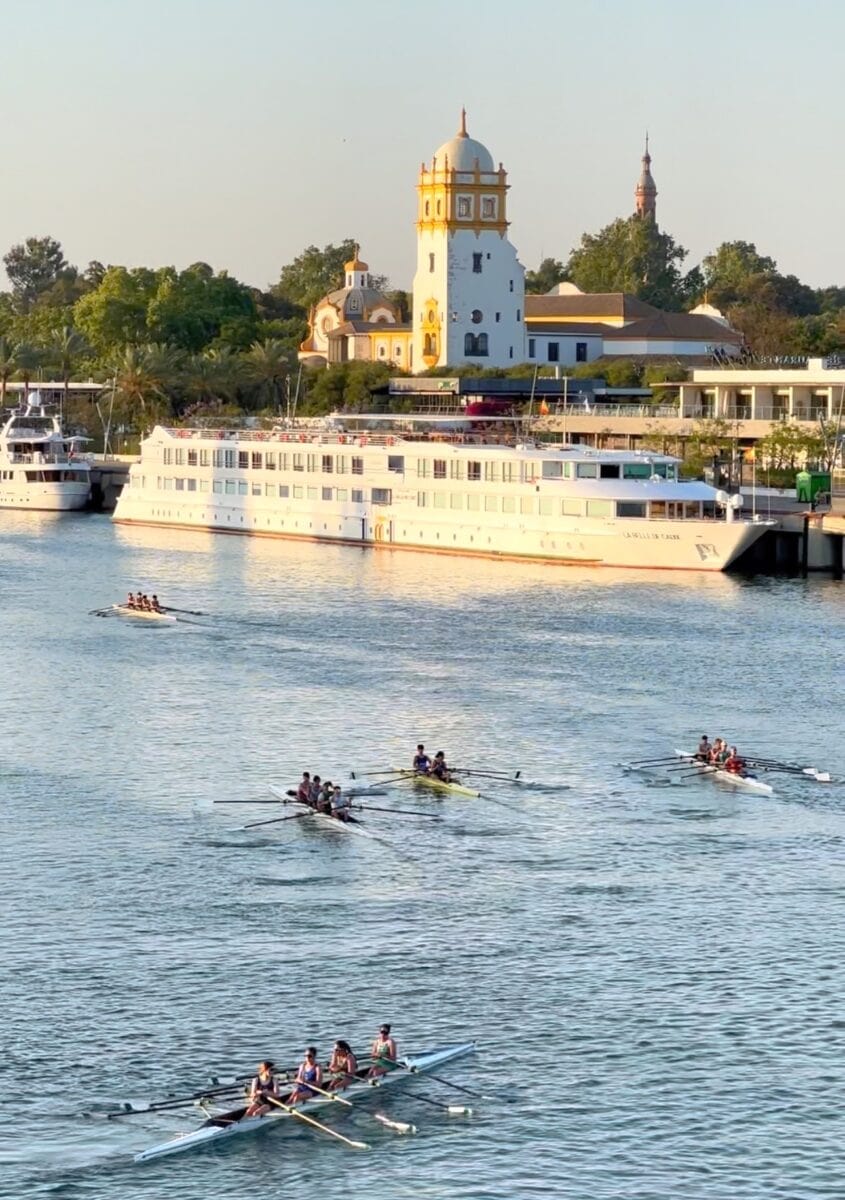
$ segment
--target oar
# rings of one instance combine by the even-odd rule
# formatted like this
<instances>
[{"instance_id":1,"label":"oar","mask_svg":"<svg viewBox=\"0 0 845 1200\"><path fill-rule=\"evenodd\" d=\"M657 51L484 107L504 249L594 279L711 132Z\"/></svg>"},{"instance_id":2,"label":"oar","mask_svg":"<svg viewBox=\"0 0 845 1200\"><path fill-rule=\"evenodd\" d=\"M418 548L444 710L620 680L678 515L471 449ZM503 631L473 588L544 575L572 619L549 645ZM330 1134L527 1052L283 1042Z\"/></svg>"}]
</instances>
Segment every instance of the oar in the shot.
<instances>
[{"instance_id":1,"label":"oar","mask_svg":"<svg viewBox=\"0 0 845 1200\"><path fill-rule=\"evenodd\" d=\"M207 1089L189 1096L175 1098L143 1105L136 1105L126 1101L121 1108L101 1113L94 1111L83 1112L82 1116L95 1117L101 1117L105 1119L158 1112L164 1112L182 1108L195 1104L205 1098L243 1095L243 1087L228 1086L215 1089Z\"/></svg>"},{"instance_id":2,"label":"oar","mask_svg":"<svg viewBox=\"0 0 845 1200\"><path fill-rule=\"evenodd\" d=\"M626 764L629 768L637 769L650 766L658 766L667 763L677 762L680 756L675 754L671 756L663 756L659 758L644 760L636 760Z\"/></svg>"},{"instance_id":3,"label":"oar","mask_svg":"<svg viewBox=\"0 0 845 1200\"><path fill-rule=\"evenodd\" d=\"M441 1077L436 1076L427 1071L423 1074L428 1077L446 1086L475 1098L487 1101L494 1101L494 1098L485 1095L479 1092L454 1083ZM421 1073L419 1068L411 1067L406 1068L410 1073L415 1075Z\"/></svg>"},{"instance_id":4,"label":"oar","mask_svg":"<svg viewBox=\"0 0 845 1200\"><path fill-rule=\"evenodd\" d=\"M422 772L414 772L412 768L402 769L402 774L394 773L391 777L379 780L383 784L389 784L395 782L401 782L414 781L418 776L425 777ZM354 781L358 777L355 772L350 771L350 779Z\"/></svg>"},{"instance_id":5,"label":"oar","mask_svg":"<svg viewBox=\"0 0 845 1200\"><path fill-rule=\"evenodd\" d=\"M363 1149L369 1149L369 1144L350 1139L292 1107L270 1096L265 1096L265 1100L283 1110L289 1115L301 1120L354 1148Z\"/></svg>"},{"instance_id":6,"label":"oar","mask_svg":"<svg viewBox=\"0 0 845 1200\"><path fill-rule=\"evenodd\" d=\"M471 1108L463 1106L451 1105L445 1105L440 1102L431 1099L423 1095L416 1091L410 1091L405 1094L405 1099L415 1099L433 1106L450 1115L462 1115L471 1116L473 1112Z\"/></svg>"},{"instance_id":7,"label":"oar","mask_svg":"<svg viewBox=\"0 0 845 1200\"><path fill-rule=\"evenodd\" d=\"M233 832L244 831L255 827L297 819L310 815L312 810L293 814L289 814L283 817L273 818L248 823L243 826L230 828L226 832Z\"/></svg>"},{"instance_id":8,"label":"oar","mask_svg":"<svg viewBox=\"0 0 845 1200\"><path fill-rule=\"evenodd\" d=\"M287 802L281 802L276 799L272 800L266 799L219 799L212 802L215 804L239 804L262 805L267 804L276 805Z\"/></svg>"},{"instance_id":9,"label":"oar","mask_svg":"<svg viewBox=\"0 0 845 1200\"><path fill-rule=\"evenodd\" d=\"M93 610L89 610L88 615L93 615L104 616L112 610L114 606L110 606Z\"/></svg>"},{"instance_id":10,"label":"oar","mask_svg":"<svg viewBox=\"0 0 845 1200\"><path fill-rule=\"evenodd\" d=\"M461 1106L445 1105L441 1102L433 1100L414 1091L406 1094L406 1099L414 1098L431 1105L451 1115L472 1115L472 1109ZM377 1057L369 1056L369 1060L379 1066L386 1072L390 1070L404 1071L410 1074L418 1074L412 1068L403 1063ZM378 1076L371 1078L370 1082L373 1087L382 1086Z\"/></svg>"},{"instance_id":11,"label":"oar","mask_svg":"<svg viewBox=\"0 0 845 1200\"><path fill-rule=\"evenodd\" d=\"M390 808L379 807L370 805L356 804L348 806L353 809L401 815L412 815L422 817L437 819L441 819L441 812L425 812L413 810L405 810Z\"/></svg>"},{"instance_id":12,"label":"oar","mask_svg":"<svg viewBox=\"0 0 845 1200\"><path fill-rule=\"evenodd\" d=\"M373 1114L365 1113L365 1115L402 1133L416 1132L416 1127L408 1123L402 1122L397 1122ZM321 1088L311 1082L304 1085L311 1090L335 1102L340 1103L350 1108L355 1107L350 1101L338 1095L334 1092Z\"/></svg>"},{"instance_id":13,"label":"oar","mask_svg":"<svg viewBox=\"0 0 845 1200\"><path fill-rule=\"evenodd\" d=\"M170 612L188 615L208 615L207 613L196 610L186 610L169 606L161 606L161 611L165 613Z\"/></svg>"},{"instance_id":14,"label":"oar","mask_svg":"<svg viewBox=\"0 0 845 1200\"><path fill-rule=\"evenodd\" d=\"M823 772L814 767L803 767L799 765L787 764L774 760L745 757L745 761L750 765L769 771L781 773L806 775L820 782L831 782L830 772Z\"/></svg>"},{"instance_id":15,"label":"oar","mask_svg":"<svg viewBox=\"0 0 845 1200\"><path fill-rule=\"evenodd\" d=\"M521 770L512 773L494 772L472 769L474 768L449 767L449 771L459 774L470 775L504 781L520 781L522 774Z\"/></svg>"}]
</instances>

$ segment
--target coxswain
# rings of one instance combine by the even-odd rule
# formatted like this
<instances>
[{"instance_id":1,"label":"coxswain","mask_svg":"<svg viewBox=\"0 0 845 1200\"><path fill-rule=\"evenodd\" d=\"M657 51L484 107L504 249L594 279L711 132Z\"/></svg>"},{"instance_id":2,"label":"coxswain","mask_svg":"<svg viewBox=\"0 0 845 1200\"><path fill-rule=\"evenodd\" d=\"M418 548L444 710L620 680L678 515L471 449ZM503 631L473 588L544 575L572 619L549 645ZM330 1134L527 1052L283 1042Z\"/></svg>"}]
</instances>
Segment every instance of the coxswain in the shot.
<instances>
[{"instance_id":1,"label":"coxswain","mask_svg":"<svg viewBox=\"0 0 845 1200\"><path fill-rule=\"evenodd\" d=\"M328 1072L332 1077L328 1085L328 1090L343 1090L356 1080L358 1069L357 1059L346 1040L338 1039L335 1043L327 1068Z\"/></svg>"},{"instance_id":2,"label":"coxswain","mask_svg":"<svg viewBox=\"0 0 845 1200\"><path fill-rule=\"evenodd\" d=\"M318 1087L322 1086L322 1070L317 1060L317 1052L315 1047L310 1047L305 1051L305 1056L298 1070L294 1088L288 1099L289 1104L305 1102L313 1097L316 1093L307 1085L312 1084Z\"/></svg>"},{"instance_id":3,"label":"coxswain","mask_svg":"<svg viewBox=\"0 0 845 1200\"><path fill-rule=\"evenodd\" d=\"M258 1064L258 1072L250 1087L249 1096L249 1103L244 1116L261 1116L270 1111L274 1106L266 1102L267 1095L278 1099L278 1091L273 1071L274 1071L273 1062L266 1060Z\"/></svg>"},{"instance_id":4,"label":"coxswain","mask_svg":"<svg viewBox=\"0 0 845 1200\"><path fill-rule=\"evenodd\" d=\"M413 759L413 770L419 774L428 774L431 767L431 761L429 757L425 752L424 744L419 744Z\"/></svg>"},{"instance_id":5,"label":"coxswain","mask_svg":"<svg viewBox=\"0 0 845 1200\"><path fill-rule=\"evenodd\" d=\"M370 1077L383 1075L387 1073L388 1065L379 1065L395 1063L398 1057L396 1043L391 1034L391 1024L384 1024L380 1026L378 1035L374 1040L371 1047L371 1057L373 1064L369 1072Z\"/></svg>"},{"instance_id":6,"label":"coxswain","mask_svg":"<svg viewBox=\"0 0 845 1200\"><path fill-rule=\"evenodd\" d=\"M702 736L695 754L695 759L704 762L709 762L712 747L706 734Z\"/></svg>"},{"instance_id":7,"label":"coxswain","mask_svg":"<svg viewBox=\"0 0 845 1200\"><path fill-rule=\"evenodd\" d=\"M309 796L309 803L312 807L316 808L322 792L322 786L321 777L315 774L311 781Z\"/></svg>"},{"instance_id":8,"label":"coxswain","mask_svg":"<svg viewBox=\"0 0 845 1200\"><path fill-rule=\"evenodd\" d=\"M443 782L449 782L451 778L446 762L444 752L441 750L436 753L430 769L430 774Z\"/></svg>"},{"instance_id":9,"label":"coxswain","mask_svg":"<svg viewBox=\"0 0 845 1200\"><path fill-rule=\"evenodd\" d=\"M724 762L724 768L727 772L739 775L744 775L745 761L738 755L736 746L730 748L729 756Z\"/></svg>"},{"instance_id":10,"label":"coxswain","mask_svg":"<svg viewBox=\"0 0 845 1200\"><path fill-rule=\"evenodd\" d=\"M304 771L296 793L296 799L301 802L306 804L310 804L311 790L311 779L309 771Z\"/></svg>"}]
</instances>

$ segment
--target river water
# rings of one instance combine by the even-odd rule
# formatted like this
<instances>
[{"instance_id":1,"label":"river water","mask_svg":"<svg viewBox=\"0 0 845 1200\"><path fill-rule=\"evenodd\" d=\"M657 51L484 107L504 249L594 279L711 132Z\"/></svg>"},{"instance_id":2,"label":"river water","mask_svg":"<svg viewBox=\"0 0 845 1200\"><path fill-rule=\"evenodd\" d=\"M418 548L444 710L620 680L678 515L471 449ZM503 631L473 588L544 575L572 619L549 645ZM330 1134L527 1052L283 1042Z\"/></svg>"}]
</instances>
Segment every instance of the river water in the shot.
<instances>
[{"instance_id":1,"label":"river water","mask_svg":"<svg viewBox=\"0 0 845 1200\"><path fill-rule=\"evenodd\" d=\"M247 1195L489 1200L551 1196L590 1200L794 1200L843 1196L845 789L777 775L775 797L733 794L704 779L677 786L624 771L619 764L723 732L742 747L845 773L845 589L835 582L591 571L113 527L106 518L0 513L2 940L0 944L0 1195L17 1198L234 1200ZM413 1138L383 1130L363 1110L324 1119L372 1149L357 1152L313 1130L280 1130L137 1167L130 1155L196 1123L192 1112L104 1121L81 1113L203 1086L211 1075L247 1072L263 1055L293 1064L312 1041L325 1053L338 1035L364 1050L381 1021L391 1020L401 1051L476 1038L478 1055L441 1073L485 1094L472 1117L448 1116L421 1099L467 1102L437 1082L416 1080L383 1100L383 1111L419 1126ZM438 818L369 814L381 843L288 822L236 833L232 826L274 815L269 808L213 804L213 800L264 798L268 781L291 786L304 768L331 776L407 762L417 740L464 763L517 769L549 790L491 787L494 804L398 790L371 803L441 814ZM137 587L205 615L165 629L87 613Z\"/></svg>"}]
</instances>

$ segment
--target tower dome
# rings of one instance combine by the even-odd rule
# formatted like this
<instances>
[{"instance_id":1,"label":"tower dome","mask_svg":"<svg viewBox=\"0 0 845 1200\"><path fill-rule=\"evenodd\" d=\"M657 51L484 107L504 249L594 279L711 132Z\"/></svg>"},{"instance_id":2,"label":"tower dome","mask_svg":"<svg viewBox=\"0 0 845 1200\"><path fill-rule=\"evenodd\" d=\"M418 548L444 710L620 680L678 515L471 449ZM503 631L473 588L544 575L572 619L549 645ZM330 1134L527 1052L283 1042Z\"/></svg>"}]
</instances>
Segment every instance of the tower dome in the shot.
<instances>
[{"instance_id":1,"label":"tower dome","mask_svg":"<svg viewBox=\"0 0 845 1200\"><path fill-rule=\"evenodd\" d=\"M496 170L493 158L488 149L480 142L469 137L466 128L466 109L461 110L461 127L455 136L440 146L436 152L435 159L438 167L444 168L448 158L448 167L460 172L473 172L476 168L482 172L490 173Z\"/></svg>"}]
</instances>

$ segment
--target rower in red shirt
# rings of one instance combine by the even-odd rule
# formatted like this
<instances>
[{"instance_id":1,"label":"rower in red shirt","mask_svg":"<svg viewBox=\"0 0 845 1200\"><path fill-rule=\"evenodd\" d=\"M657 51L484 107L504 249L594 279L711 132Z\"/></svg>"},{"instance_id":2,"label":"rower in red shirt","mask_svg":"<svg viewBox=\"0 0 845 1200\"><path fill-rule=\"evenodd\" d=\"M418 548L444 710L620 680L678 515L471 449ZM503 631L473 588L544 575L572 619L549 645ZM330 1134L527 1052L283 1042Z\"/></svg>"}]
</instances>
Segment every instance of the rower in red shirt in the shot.
<instances>
[{"instance_id":1,"label":"rower in red shirt","mask_svg":"<svg viewBox=\"0 0 845 1200\"><path fill-rule=\"evenodd\" d=\"M730 773L740 775L744 775L745 761L738 755L736 747L731 747L729 754L723 765L723 769Z\"/></svg>"}]
</instances>

